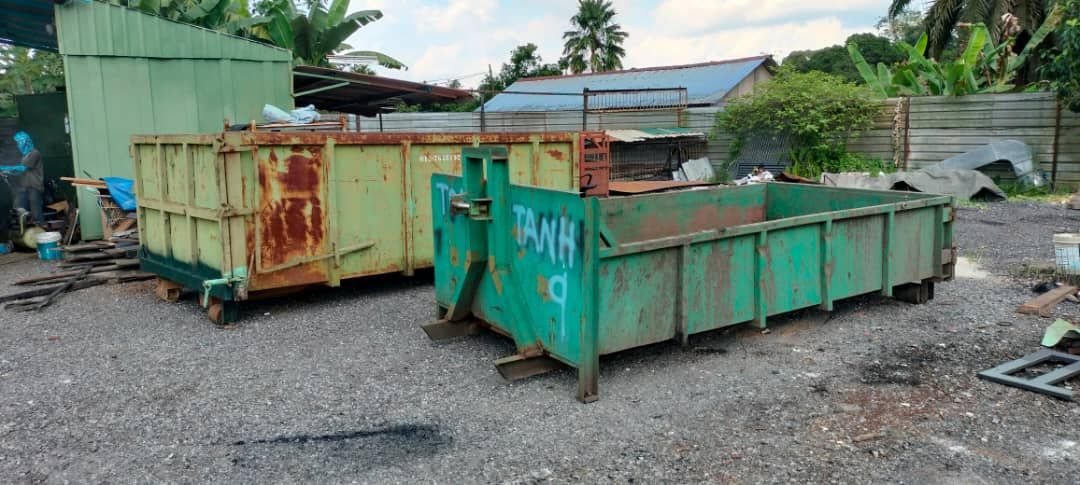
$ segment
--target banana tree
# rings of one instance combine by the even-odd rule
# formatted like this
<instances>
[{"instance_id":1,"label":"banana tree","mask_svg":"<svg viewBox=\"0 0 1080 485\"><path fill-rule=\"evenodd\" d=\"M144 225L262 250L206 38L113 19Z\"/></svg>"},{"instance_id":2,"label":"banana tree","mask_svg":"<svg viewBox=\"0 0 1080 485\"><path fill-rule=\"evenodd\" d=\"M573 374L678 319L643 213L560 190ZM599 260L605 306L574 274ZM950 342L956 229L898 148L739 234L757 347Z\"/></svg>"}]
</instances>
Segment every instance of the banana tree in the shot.
<instances>
[{"instance_id":1,"label":"banana tree","mask_svg":"<svg viewBox=\"0 0 1080 485\"><path fill-rule=\"evenodd\" d=\"M214 30L223 31L231 34L252 36L253 29L270 21L268 17L252 17L247 0L128 0L128 6L168 19L191 24Z\"/></svg>"},{"instance_id":2,"label":"banana tree","mask_svg":"<svg viewBox=\"0 0 1080 485\"><path fill-rule=\"evenodd\" d=\"M375 51L354 50L343 42L360 28L381 18L383 14L378 10L365 10L346 15L350 0L333 0L328 9L320 2L313 2L306 15L298 12L291 0L283 0L272 8L268 16L270 20L265 26L269 40L276 45L291 50L297 63L319 66L329 66L327 55L345 51L345 55L373 57L380 66L393 69L406 69L405 65L392 57Z\"/></svg>"},{"instance_id":3,"label":"banana tree","mask_svg":"<svg viewBox=\"0 0 1080 485\"><path fill-rule=\"evenodd\" d=\"M898 43L908 53L908 59L890 70L887 66L879 62L876 71L868 64L855 43L848 44L849 54L858 71L873 92L880 97L936 95L960 95L986 93L1006 92L1016 88L1012 82L1027 59L1056 27L1064 15L1061 7L1055 7L1044 22L1028 42L1020 54L1012 56L1010 52L1011 40L995 46L991 40L987 27L982 23L973 24L964 52L954 61L940 62L926 56L927 35L923 34L914 46L902 42Z\"/></svg>"}]
</instances>

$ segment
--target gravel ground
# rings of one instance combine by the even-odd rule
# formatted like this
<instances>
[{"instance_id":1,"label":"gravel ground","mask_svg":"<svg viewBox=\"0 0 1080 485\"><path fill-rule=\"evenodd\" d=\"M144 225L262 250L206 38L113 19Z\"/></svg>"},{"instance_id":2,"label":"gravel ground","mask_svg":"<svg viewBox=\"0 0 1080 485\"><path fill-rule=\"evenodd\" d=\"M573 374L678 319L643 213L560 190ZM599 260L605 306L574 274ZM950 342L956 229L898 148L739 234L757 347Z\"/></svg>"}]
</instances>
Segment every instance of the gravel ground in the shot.
<instances>
[{"instance_id":1,"label":"gravel ground","mask_svg":"<svg viewBox=\"0 0 1080 485\"><path fill-rule=\"evenodd\" d=\"M840 302L832 315L811 310L771 321L771 334L743 327L694 337L686 348L664 343L602 359L601 400L585 406L574 399L575 374L564 371L509 384L499 379L490 362L513 351L511 341L489 334L432 344L418 327L434 313L430 277L368 279L344 287L246 306L242 323L227 329L210 324L192 297L174 305L156 300L148 283L92 288L71 294L39 314L0 312L0 483L166 483L170 482L471 483L602 482L1075 483L1080 473L1080 405L978 380L974 373L1035 350L1047 320L1012 312L1031 295L1025 261L1050 261L1052 232L1077 229L1080 214L1049 205L1007 203L959 210L958 245L970 261L955 281L937 286L937 298L927 305L912 305L870 296ZM6 255L0 262L4 278L23 277L48 268L35 260ZM1078 315L1072 304L1062 303L1059 313Z\"/></svg>"}]
</instances>

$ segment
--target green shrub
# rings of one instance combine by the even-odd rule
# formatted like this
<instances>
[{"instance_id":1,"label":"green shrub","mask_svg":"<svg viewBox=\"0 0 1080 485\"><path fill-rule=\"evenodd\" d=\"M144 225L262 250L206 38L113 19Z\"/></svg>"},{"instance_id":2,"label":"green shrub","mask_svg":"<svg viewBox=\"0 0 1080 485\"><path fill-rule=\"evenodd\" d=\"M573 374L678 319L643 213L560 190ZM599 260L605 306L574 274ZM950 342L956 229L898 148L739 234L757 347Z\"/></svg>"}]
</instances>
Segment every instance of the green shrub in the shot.
<instances>
[{"instance_id":1,"label":"green shrub","mask_svg":"<svg viewBox=\"0 0 1080 485\"><path fill-rule=\"evenodd\" d=\"M731 148L731 159L735 160L743 144L752 134L763 134L776 137L789 136L793 142L792 159L806 166L809 172L823 168L827 160L842 164L852 161L845 152L845 143L856 134L871 127L873 118L880 108L867 89L845 81L838 76L815 71L799 72L782 67L773 80L755 87L752 93L735 98L718 114L713 136L723 131L735 135Z\"/></svg>"},{"instance_id":2,"label":"green shrub","mask_svg":"<svg viewBox=\"0 0 1080 485\"><path fill-rule=\"evenodd\" d=\"M858 172L867 172L875 176L882 173L891 173L896 170L894 165L881 159L870 159L858 154L847 152L843 145L832 145L825 144L817 146L797 148L792 150L791 156L792 164L788 170L795 175L816 180L823 173Z\"/></svg>"}]
</instances>

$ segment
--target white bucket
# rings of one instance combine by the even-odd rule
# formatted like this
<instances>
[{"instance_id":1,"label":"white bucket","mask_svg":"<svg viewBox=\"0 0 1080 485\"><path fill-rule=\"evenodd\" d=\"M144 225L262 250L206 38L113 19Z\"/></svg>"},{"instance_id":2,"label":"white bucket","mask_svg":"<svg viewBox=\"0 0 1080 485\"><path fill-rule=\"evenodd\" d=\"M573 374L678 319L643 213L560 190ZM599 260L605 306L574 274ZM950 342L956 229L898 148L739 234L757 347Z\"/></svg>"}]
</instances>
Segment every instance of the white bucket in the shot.
<instances>
[{"instance_id":1,"label":"white bucket","mask_svg":"<svg viewBox=\"0 0 1080 485\"><path fill-rule=\"evenodd\" d=\"M1053 241L1055 249L1055 261L1058 272L1062 274L1076 275L1080 275L1080 234L1074 233L1063 233L1053 235Z\"/></svg>"}]
</instances>

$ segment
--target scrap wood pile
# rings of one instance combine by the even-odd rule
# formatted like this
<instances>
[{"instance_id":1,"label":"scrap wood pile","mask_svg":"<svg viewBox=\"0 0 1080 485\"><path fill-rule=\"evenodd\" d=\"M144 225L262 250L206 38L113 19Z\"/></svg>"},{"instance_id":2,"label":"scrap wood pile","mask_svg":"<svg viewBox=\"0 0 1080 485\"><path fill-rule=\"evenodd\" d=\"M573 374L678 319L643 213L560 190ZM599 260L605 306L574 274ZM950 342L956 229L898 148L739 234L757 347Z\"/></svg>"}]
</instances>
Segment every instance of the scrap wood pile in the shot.
<instances>
[{"instance_id":1,"label":"scrap wood pile","mask_svg":"<svg viewBox=\"0 0 1080 485\"><path fill-rule=\"evenodd\" d=\"M63 248L64 258L58 265L58 272L15 281L13 285L30 288L0 297L5 309L21 311L34 311L48 306L64 293L105 284L147 280L154 276L139 270L138 252L139 244L137 239L117 239L111 242L99 241L67 246Z\"/></svg>"}]
</instances>

